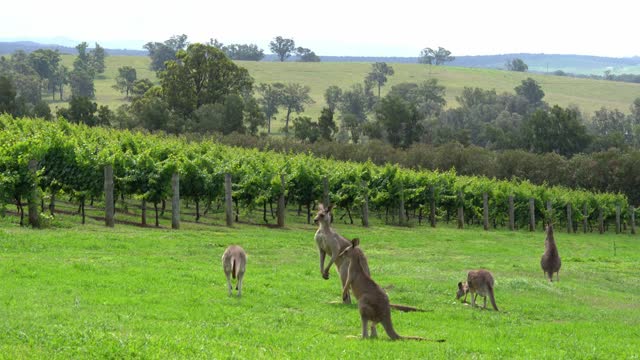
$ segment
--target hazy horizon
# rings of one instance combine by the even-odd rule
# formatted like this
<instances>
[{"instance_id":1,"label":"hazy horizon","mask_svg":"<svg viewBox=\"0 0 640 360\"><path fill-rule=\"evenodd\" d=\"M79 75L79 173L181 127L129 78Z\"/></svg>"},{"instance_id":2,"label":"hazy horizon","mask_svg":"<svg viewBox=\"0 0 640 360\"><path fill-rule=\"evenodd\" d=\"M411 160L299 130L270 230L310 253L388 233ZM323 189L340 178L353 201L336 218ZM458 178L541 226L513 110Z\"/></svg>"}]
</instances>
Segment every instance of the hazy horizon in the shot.
<instances>
[{"instance_id":1,"label":"hazy horizon","mask_svg":"<svg viewBox=\"0 0 640 360\"><path fill-rule=\"evenodd\" d=\"M377 1L345 1L328 0L308 10L301 10L298 2L291 0L277 0L269 3L250 1L218 4L184 0L167 11L155 2L113 0L94 17L95 12L83 13L73 9L86 9L78 0L62 0L45 4L34 0L4 3L0 19L0 41L31 41L73 46L81 42L98 43L105 48L139 50L148 42L161 42L174 35L187 34L189 42L207 42L212 37L225 44L255 44L269 54L269 42L276 36L292 38L298 46L308 48L322 56L418 57L424 47L445 47L455 56L492 55L517 53L622 57L640 56L640 50L634 47L630 38L635 32L636 14L640 4L619 0L611 0L606 3L540 0L533 7L517 8L507 0L489 0L482 2L463 0L457 2L424 4L403 0L392 3ZM52 25L51 19L65 19Z\"/></svg>"}]
</instances>

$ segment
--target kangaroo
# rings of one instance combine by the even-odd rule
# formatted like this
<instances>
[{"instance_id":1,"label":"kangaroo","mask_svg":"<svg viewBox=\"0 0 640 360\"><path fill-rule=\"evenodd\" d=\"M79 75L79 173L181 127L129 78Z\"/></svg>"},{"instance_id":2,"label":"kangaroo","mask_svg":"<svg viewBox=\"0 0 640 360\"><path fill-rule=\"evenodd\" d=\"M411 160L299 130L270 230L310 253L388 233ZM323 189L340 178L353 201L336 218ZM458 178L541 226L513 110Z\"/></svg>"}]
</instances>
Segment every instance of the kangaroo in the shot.
<instances>
[{"instance_id":1,"label":"kangaroo","mask_svg":"<svg viewBox=\"0 0 640 360\"><path fill-rule=\"evenodd\" d=\"M228 295L232 297L232 288L231 277L237 280L236 288L238 297L242 297L242 283L246 267L247 257L243 248L237 245L232 245L227 248L222 256L222 262L224 271L227 279L228 291Z\"/></svg>"},{"instance_id":2,"label":"kangaroo","mask_svg":"<svg viewBox=\"0 0 640 360\"><path fill-rule=\"evenodd\" d=\"M495 301L494 292L494 279L490 271L484 270L473 270L468 272L467 281L458 283L458 289L456 299L460 299L464 295L463 303L466 303L466 298L468 293L471 292L471 299L472 307L476 307L475 302L478 294L484 298L484 307L486 310L487 300L487 294L495 311L499 311Z\"/></svg>"},{"instance_id":3,"label":"kangaroo","mask_svg":"<svg viewBox=\"0 0 640 360\"><path fill-rule=\"evenodd\" d=\"M553 232L553 228L551 223L549 223L546 228L545 251L542 256L540 264L543 272L550 282L552 282L553 273L556 273L557 277L557 281L559 281L559 271L561 267L561 261L555 241Z\"/></svg>"},{"instance_id":4,"label":"kangaroo","mask_svg":"<svg viewBox=\"0 0 640 360\"><path fill-rule=\"evenodd\" d=\"M350 260L348 270L347 280L343 289L343 294L348 294L350 286L353 291L355 296L358 300L358 306L362 323L362 338L368 338L368 322L371 321L371 337L377 337L376 325L381 322L388 336L393 340L403 339L422 340L432 340L420 337L406 336L400 336L394 329L391 320L391 306L387 295L377 283L373 280L365 270L363 263L366 259L365 255L359 247L359 238L351 240L351 245L344 249L341 254ZM445 340L434 340L438 342L442 342Z\"/></svg>"},{"instance_id":5,"label":"kangaroo","mask_svg":"<svg viewBox=\"0 0 640 360\"><path fill-rule=\"evenodd\" d=\"M340 235L331 227L332 213L332 205L325 208L323 204L319 204L317 214L314 219L314 223L320 225L314 236L319 251L320 259L320 271L322 276L325 280L329 278L329 271L334 262L341 278L342 287L344 287L347 279L349 260L340 254L348 247L351 246L351 242L347 239ZM343 303L347 304L351 304L350 292L343 292ZM365 258L362 264L363 270L369 275L369 268ZM324 266L327 253L331 257L326 267Z\"/></svg>"}]
</instances>

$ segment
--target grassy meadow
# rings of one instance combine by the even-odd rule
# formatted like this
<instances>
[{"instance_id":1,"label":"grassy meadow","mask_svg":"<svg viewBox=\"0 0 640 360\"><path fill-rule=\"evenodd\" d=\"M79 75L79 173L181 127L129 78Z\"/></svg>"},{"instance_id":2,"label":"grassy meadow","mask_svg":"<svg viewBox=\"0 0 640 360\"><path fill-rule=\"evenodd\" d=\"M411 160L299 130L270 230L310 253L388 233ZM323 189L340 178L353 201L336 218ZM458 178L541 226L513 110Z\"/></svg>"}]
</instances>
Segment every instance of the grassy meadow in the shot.
<instances>
[{"instance_id":1,"label":"grassy meadow","mask_svg":"<svg viewBox=\"0 0 640 360\"><path fill-rule=\"evenodd\" d=\"M185 218L179 231L170 230L170 213L161 219L161 228L117 224L112 230L103 226L103 222L90 217L84 227L76 215L58 214L49 229L37 230L19 226L15 213L0 219L0 359L155 358L322 359L332 358L419 359L485 358L526 359L640 359L640 289L640 240L630 235L567 234L556 228L556 239L563 262L559 283L545 281L539 263L544 246L543 232L494 230L487 232L477 228L458 230L443 224L435 229L422 225L403 228L376 223L369 229L335 220L334 227L346 237L360 237L374 279L388 291L391 302L416 306L430 311L421 313L391 312L395 328L399 334L447 339L442 343L390 340L380 327L378 339L360 340L361 325L356 305L340 305L340 281L334 269L328 282L320 277L317 251L313 238L316 228L290 212L285 230L243 223L227 229L221 215L208 215L200 225ZM474 309L455 300L456 284L473 268L490 268L496 280L495 298L501 311ZM228 297L220 257L228 244L241 244L249 255L242 298Z\"/></svg>"},{"instance_id":2,"label":"grassy meadow","mask_svg":"<svg viewBox=\"0 0 640 360\"><path fill-rule=\"evenodd\" d=\"M382 96L394 85L404 82L418 82L435 77L446 89L447 107L458 107L457 98L465 87L477 87L485 89L494 89L498 92L514 92L514 88L528 77L532 77L539 83L546 94L544 100L553 105L570 106L578 106L587 117L602 107L619 110L628 114L631 103L640 95L640 84L596 80L527 73L522 73L488 69L470 68L392 63L395 73L382 89ZM311 87L310 94L315 103L307 107L305 114L316 119L325 103L324 92L330 85L336 85L344 89L362 81L371 68L371 63L348 63L328 62L324 63L276 62L257 62L239 61L238 64L246 68L257 83L284 82L296 82ZM124 96L112 87L115 83L118 68L124 66L132 66L136 68L138 78L147 78L157 82L156 74L149 69L150 58L139 56L108 56L106 60L106 72L95 81L97 103L114 109L125 102ZM63 63L71 68L75 56L63 54ZM275 123L275 130L284 125L283 114L279 114ZM53 102L52 109L62 104Z\"/></svg>"}]
</instances>

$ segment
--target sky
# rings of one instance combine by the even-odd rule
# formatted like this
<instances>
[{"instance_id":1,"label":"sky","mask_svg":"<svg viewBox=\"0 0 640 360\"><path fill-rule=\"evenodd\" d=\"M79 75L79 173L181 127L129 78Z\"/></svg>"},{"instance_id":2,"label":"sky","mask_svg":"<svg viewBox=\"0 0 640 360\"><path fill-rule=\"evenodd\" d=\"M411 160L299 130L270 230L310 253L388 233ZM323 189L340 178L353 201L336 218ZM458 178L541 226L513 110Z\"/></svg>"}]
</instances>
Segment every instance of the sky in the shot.
<instances>
[{"instance_id":1,"label":"sky","mask_svg":"<svg viewBox=\"0 0 640 360\"><path fill-rule=\"evenodd\" d=\"M255 44L269 54L269 42L277 36L294 39L296 45L310 49L320 56L384 56L417 57L424 47L443 47L451 51L453 56L522 53L571 54L617 57L640 56L640 49L637 45L639 1L633 0L584 1L562 0L515 1L511 0L447 0L435 1L321 0L315 1L293 0L233 0L221 1L191 0L169 1L129 0L92 1L62 0L50 1L21 0L4 2L0 8L0 41L35 40L71 45L84 41L108 48L140 49L144 43L151 41L161 42L174 35L187 34L189 42L205 42L214 37L224 44Z\"/></svg>"}]
</instances>

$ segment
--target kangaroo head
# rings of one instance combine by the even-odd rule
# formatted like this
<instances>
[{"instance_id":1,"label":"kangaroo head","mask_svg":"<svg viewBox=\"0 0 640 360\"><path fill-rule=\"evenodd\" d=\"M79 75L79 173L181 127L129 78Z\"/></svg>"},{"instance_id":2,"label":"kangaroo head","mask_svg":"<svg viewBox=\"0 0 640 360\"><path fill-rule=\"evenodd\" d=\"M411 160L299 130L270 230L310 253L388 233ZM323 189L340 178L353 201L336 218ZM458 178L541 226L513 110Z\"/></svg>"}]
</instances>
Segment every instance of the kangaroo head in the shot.
<instances>
[{"instance_id":1,"label":"kangaroo head","mask_svg":"<svg viewBox=\"0 0 640 360\"><path fill-rule=\"evenodd\" d=\"M469 287L467 282L459 282L458 285L458 289L456 295L456 299L459 299L467 293L469 292Z\"/></svg>"},{"instance_id":2,"label":"kangaroo head","mask_svg":"<svg viewBox=\"0 0 640 360\"><path fill-rule=\"evenodd\" d=\"M332 214L331 212L333 208L333 205L328 206L330 207L325 208L323 204L319 204L318 207L318 211L315 217L314 218L314 224L323 223L330 224L332 220Z\"/></svg>"},{"instance_id":3,"label":"kangaroo head","mask_svg":"<svg viewBox=\"0 0 640 360\"><path fill-rule=\"evenodd\" d=\"M553 226L551 222L548 222L545 228L545 229L548 235L549 234L553 235Z\"/></svg>"},{"instance_id":4,"label":"kangaroo head","mask_svg":"<svg viewBox=\"0 0 640 360\"><path fill-rule=\"evenodd\" d=\"M360 242L359 238L355 238L351 241L351 245L347 246L345 249L340 252L339 256L344 256L348 258L352 258L356 252L361 251L357 246L358 246Z\"/></svg>"}]
</instances>

